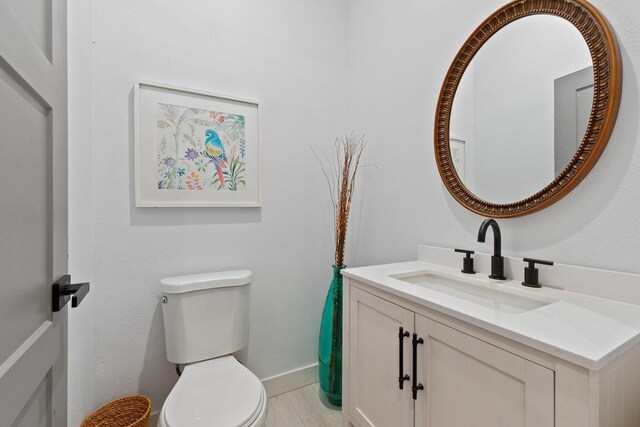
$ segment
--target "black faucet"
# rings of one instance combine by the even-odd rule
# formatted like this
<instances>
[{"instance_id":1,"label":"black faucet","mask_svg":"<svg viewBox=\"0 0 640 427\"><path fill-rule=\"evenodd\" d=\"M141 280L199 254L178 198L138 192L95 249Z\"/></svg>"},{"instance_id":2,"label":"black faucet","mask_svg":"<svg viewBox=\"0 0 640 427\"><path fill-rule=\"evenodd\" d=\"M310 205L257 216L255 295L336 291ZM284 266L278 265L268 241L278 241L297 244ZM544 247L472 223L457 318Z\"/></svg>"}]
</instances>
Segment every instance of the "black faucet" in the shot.
<instances>
[{"instance_id":1,"label":"black faucet","mask_svg":"<svg viewBox=\"0 0 640 427\"><path fill-rule=\"evenodd\" d=\"M493 219L487 219L481 224L478 235L478 242L485 242L486 230L491 226L494 236L494 254L491 258L491 271L490 278L500 280L506 280L504 273L504 259L501 255L501 233L497 222Z\"/></svg>"}]
</instances>

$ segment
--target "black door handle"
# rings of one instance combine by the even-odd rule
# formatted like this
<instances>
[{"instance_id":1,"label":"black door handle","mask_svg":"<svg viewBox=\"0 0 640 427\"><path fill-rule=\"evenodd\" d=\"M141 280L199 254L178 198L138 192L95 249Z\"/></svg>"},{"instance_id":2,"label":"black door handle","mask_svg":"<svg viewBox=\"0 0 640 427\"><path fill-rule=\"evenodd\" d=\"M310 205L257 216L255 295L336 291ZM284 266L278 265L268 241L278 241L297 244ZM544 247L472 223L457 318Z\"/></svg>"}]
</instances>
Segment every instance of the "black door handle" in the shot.
<instances>
[{"instance_id":1,"label":"black door handle","mask_svg":"<svg viewBox=\"0 0 640 427\"><path fill-rule=\"evenodd\" d=\"M52 311L55 312L59 311L69 302L70 298L72 302L72 307L77 307L88 293L90 288L90 283L71 284L71 279L70 275L64 275L52 285Z\"/></svg>"},{"instance_id":2,"label":"black door handle","mask_svg":"<svg viewBox=\"0 0 640 427\"><path fill-rule=\"evenodd\" d=\"M424 386L420 383L419 385L417 382L417 348L418 344L423 344L424 342L423 338L418 338L416 333L414 332L412 342L413 358L412 362L413 366L412 394L414 400L417 400L417 392L420 390L424 390Z\"/></svg>"},{"instance_id":3,"label":"black door handle","mask_svg":"<svg viewBox=\"0 0 640 427\"><path fill-rule=\"evenodd\" d=\"M399 374L398 378L399 384L399 389L403 390L403 385L404 381L408 381L410 379L409 375L403 373L403 363L403 341L405 337L410 337L410 333L407 331L403 331L403 327L399 327L399 332L398 336L399 340Z\"/></svg>"}]
</instances>

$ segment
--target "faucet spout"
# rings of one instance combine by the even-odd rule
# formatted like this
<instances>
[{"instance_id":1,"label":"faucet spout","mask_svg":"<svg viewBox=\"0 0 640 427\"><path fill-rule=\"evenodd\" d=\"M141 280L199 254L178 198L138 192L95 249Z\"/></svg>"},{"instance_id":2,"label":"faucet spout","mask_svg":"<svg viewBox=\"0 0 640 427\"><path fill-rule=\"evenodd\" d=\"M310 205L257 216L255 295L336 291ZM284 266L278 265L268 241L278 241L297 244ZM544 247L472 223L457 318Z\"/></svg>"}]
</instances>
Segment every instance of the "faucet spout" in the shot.
<instances>
[{"instance_id":1,"label":"faucet spout","mask_svg":"<svg viewBox=\"0 0 640 427\"><path fill-rule=\"evenodd\" d=\"M486 238L486 233L489 227L491 227L494 237L494 256L501 256L501 232L498 223L493 219L486 219L481 225L478 234L478 242L484 243Z\"/></svg>"},{"instance_id":2,"label":"faucet spout","mask_svg":"<svg viewBox=\"0 0 640 427\"><path fill-rule=\"evenodd\" d=\"M478 242L484 243L486 239L486 233L490 226L494 236L494 253L491 259L491 271L490 278L500 280L506 280L504 273L504 259L501 254L501 232L498 223L493 219L486 219L481 225L478 234Z\"/></svg>"}]
</instances>

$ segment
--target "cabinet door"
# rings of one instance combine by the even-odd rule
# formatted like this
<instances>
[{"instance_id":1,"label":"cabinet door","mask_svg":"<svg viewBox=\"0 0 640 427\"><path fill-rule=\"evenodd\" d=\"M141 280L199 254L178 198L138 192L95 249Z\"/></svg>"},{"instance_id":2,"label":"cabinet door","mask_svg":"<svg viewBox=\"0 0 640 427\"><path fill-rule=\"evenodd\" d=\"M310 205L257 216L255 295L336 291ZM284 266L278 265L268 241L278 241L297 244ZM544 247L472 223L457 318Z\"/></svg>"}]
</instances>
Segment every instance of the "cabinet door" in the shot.
<instances>
[{"instance_id":1,"label":"cabinet door","mask_svg":"<svg viewBox=\"0 0 640 427\"><path fill-rule=\"evenodd\" d=\"M554 425L554 372L548 369L466 334L416 314L416 330L419 337L423 338L424 343L418 346L418 366L417 381L425 386L419 393L416 402L416 426L443 427L548 427Z\"/></svg>"},{"instance_id":2,"label":"cabinet door","mask_svg":"<svg viewBox=\"0 0 640 427\"><path fill-rule=\"evenodd\" d=\"M349 368L349 413L360 427L410 427L414 425L414 402L411 397L411 388L410 381L404 381L402 391L399 385L400 346L399 329L401 326L404 331L413 332L414 322L414 313L408 310L365 292L352 286L350 293ZM411 349L410 338L403 338L403 364L404 372L410 375L411 363Z\"/></svg>"}]
</instances>

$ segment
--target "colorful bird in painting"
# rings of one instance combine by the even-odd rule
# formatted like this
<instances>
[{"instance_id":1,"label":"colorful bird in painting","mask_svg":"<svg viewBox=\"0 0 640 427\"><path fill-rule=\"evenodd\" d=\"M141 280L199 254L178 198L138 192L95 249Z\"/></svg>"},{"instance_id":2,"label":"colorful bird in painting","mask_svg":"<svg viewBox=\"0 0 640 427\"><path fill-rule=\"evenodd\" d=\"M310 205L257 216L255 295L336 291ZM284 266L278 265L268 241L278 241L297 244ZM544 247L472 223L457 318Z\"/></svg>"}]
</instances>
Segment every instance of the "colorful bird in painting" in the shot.
<instances>
[{"instance_id":1,"label":"colorful bird in painting","mask_svg":"<svg viewBox=\"0 0 640 427\"><path fill-rule=\"evenodd\" d=\"M227 166L228 159L225 152L221 139L219 137L217 132L209 128L205 133L206 139L204 145L204 154L210 159L211 159L216 169L220 183L223 189L225 188L224 183L222 168Z\"/></svg>"}]
</instances>

